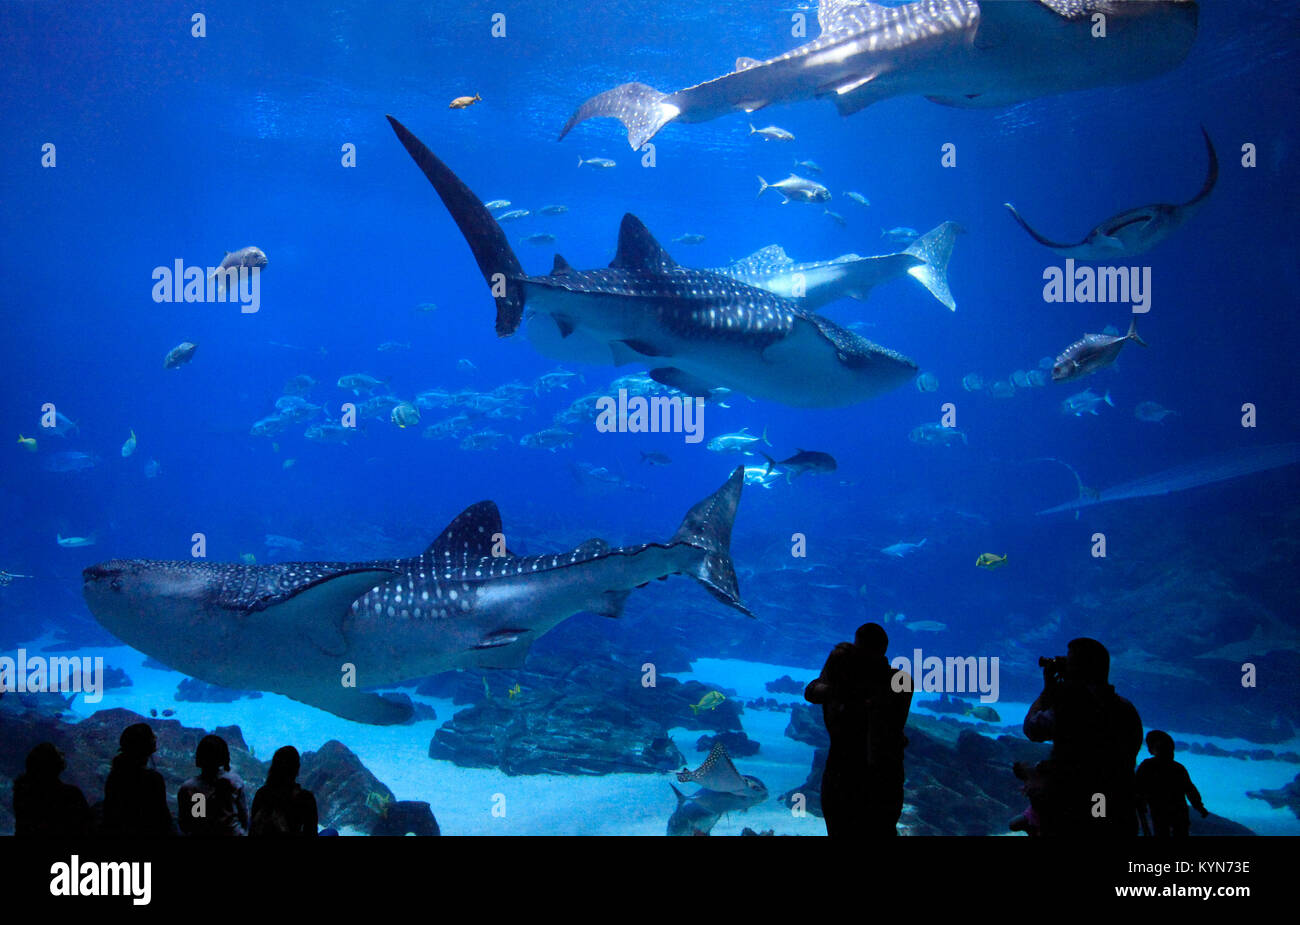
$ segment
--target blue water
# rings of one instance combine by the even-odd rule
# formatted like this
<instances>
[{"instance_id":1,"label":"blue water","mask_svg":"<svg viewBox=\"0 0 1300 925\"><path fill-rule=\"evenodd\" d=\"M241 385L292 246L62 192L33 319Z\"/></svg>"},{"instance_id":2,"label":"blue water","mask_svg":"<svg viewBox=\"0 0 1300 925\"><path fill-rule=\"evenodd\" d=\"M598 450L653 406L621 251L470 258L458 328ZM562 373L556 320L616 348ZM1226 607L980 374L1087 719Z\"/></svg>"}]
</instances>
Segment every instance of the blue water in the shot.
<instances>
[{"instance_id":1,"label":"blue water","mask_svg":"<svg viewBox=\"0 0 1300 925\"><path fill-rule=\"evenodd\" d=\"M554 453L512 445L480 453L419 435L439 412L406 430L372 420L347 447L308 442L300 424L271 439L248 434L294 375L320 381L309 397L334 409L351 395L333 384L342 374L370 373L404 399L430 387L485 390L555 369L522 338L496 338L492 303L461 235L382 117L399 117L481 196L531 209L562 202L565 216L533 216L506 229L527 271L546 273L557 250L576 268L606 265L624 212L637 214L681 264L710 268L778 242L797 260L888 252L882 228L962 223L948 274L959 308L951 314L906 278L822 310L840 323L871 322L864 335L911 357L941 385L928 395L911 385L850 408L804 411L732 395L729 408L708 407L705 436L765 428L780 459L801 447L834 454L837 472L745 491L732 547L754 628L681 579L630 599L629 626L671 623L699 655L792 665L790 623L832 642L889 610L948 625L943 636L919 638L950 653L1056 652L1074 635L1097 634L1117 653L1142 648L1194 618L1205 650L1247 637L1258 621L1296 634L1296 467L1184 492L1044 518L1034 513L1075 497L1069 466L1100 488L1228 450L1300 440L1300 398L1294 385L1297 273L1295 9L1263 0L1202 3L1198 42L1182 66L1150 82L1044 98L1001 110L961 111L900 97L843 119L825 102L770 107L753 118L795 133L789 145L749 137L744 115L665 128L656 139L656 166L643 168L615 121L589 121L557 143L559 127L583 98L631 79L671 91L723 73L738 54L762 58L790 49L788 2L706 5L624 0L597 8L509 1L489 4L206 4L207 38L191 38L185 12L146 2L92 10L50 1L0 6L4 351L0 418L6 429L0 568L32 577L0 589L4 639L32 639L44 628L88 628L79 570L106 557L185 558L198 531L212 560L271 559L266 533L300 539L305 559L355 559L418 553L464 505L492 497L522 551L539 552L599 535L619 544L667 538L688 506L718 486L736 462L672 435L609 435L581 425L574 446ZM1041 272L1062 262L1027 238L1001 206L1010 200L1047 235L1074 240L1102 218L1141 203L1187 201L1205 177L1204 124L1222 160L1218 187L1195 219L1136 263L1152 267L1153 307L1140 321L1149 350L1128 346L1113 371L1000 399L960 388L966 373L1003 380L1106 325L1127 328L1126 306L1045 304ZM153 303L151 271L179 259L203 267L250 243L269 255L256 315L225 305ZM848 227L756 189L792 170L794 159L815 159ZM553 413L637 367L570 367L586 381L534 398L523 421L489 425L517 437L550 426ZM763 574L788 565L830 564L844 593L764 583ZM969 445L931 448L907 439L951 400ZM1260 695L1276 723L1297 723L1295 672L1280 671ZM1095 417L1062 415L1060 400L1088 386L1115 399ZM606 467L640 488L597 490L573 477L578 461ZM1206 671L1186 696L1237 701L1231 677ZM1160 613L1134 591L1170 574L1181 601ZM72 449L101 457L88 471L46 472L42 459ZM37 430L46 401L80 425L66 440ZM182 340L199 344L192 364L165 372L161 359ZM926 547L903 561L880 556L881 546L927 538ZM1133 417L1144 400L1179 412L1158 425ZM997 573L973 568L983 551L1009 555ZM614 170L577 169L578 156L615 158ZM789 558L791 534L809 537L807 563ZM93 548L60 549L55 535L95 537ZM1107 533L1107 559L1088 554L1094 532ZM490 37L490 15L506 13L507 38ZM643 466L644 450L669 454L670 467ZM449 99L478 92L482 103L450 111ZM939 166L943 144L956 144L957 168ZM45 142L57 145L57 168L40 166ZM356 145L356 168L340 167L342 145ZM1242 144L1257 146L1258 166L1241 166ZM521 242L541 230L556 234L554 246ZM1245 402L1259 409L1255 428L1240 425ZM39 438L37 454L12 444L18 434ZM688 231L707 237L698 247L670 243ZM127 459L118 450L133 428L139 448ZM383 341L410 342L409 352L377 352ZM811 670L826 656L822 647L801 654ZM845 189L867 195L868 210L841 197ZM1191 649L1167 658L1198 667ZM1142 710L1142 690L1121 689Z\"/></svg>"}]
</instances>

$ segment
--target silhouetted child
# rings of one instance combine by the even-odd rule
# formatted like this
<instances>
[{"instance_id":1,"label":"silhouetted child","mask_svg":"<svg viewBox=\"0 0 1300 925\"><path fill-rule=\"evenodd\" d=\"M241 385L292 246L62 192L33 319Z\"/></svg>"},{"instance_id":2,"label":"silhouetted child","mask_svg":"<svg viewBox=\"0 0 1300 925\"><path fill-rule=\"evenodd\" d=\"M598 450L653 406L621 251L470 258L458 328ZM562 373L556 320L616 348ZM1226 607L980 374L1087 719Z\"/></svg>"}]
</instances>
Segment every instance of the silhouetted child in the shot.
<instances>
[{"instance_id":1,"label":"silhouetted child","mask_svg":"<svg viewBox=\"0 0 1300 925\"><path fill-rule=\"evenodd\" d=\"M1136 775L1140 811L1144 808L1150 815L1152 835L1156 837L1186 837L1189 833L1190 824L1187 801L1205 818L1209 814L1202 802L1200 795L1182 764L1174 760L1175 744L1171 736L1162 731L1154 730L1146 736L1146 744L1152 756L1139 765ZM1141 816L1145 831L1147 818L1144 811Z\"/></svg>"},{"instance_id":2,"label":"silhouetted child","mask_svg":"<svg viewBox=\"0 0 1300 925\"><path fill-rule=\"evenodd\" d=\"M13 787L13 806L15 821L15 836L84 837L89 833L91 814L86 800L79 787L60 781L59 776L67 765L62 755L52 743L44 742L34 747L26 756L26 772L15 780Z\"/></svg>"},{"instance_id":3,"label":"silhouetted child","mask_svg":"<svg viewBox=\"0 0 1300 925\"><path fill-rule=\"evenodd\" d=\"M1041 836L1041 820L1038 808L1045 797L1050 765L1049 761L1041 761L1034 764L1023 762L1014 762L1013 769L1016 777L1023 782L1022 791L1030 801L1030 805L1018 816L1011 820L1008 827L1012 831L1022 831L1031 837Z\"/></svg>"},{"instance_id":4,"label":"silhouetted child","mask_svg":"<svg viewBox=\"0 0 1300 925\"><path fill-rule=\"evenodd\" d=\"M178 819L183 833L199 836L242 836L247 833L248 818L242 778L230 770L230 756L227 744L221 737L209 734L203 737L196 748L195 763L200 769L200 774L185 781L178 792Z\"/></svg>"},{"instance_id":5,"label":"silhouetted child","mask_svg":"<svg viewBox=\"0 0 1300 925\"><path fill-rule=\"evenodd\" d=\"M256 792L252 807L250 836L317 836L318 816L317 804L313 794L295 782L300 769L300 755L293 746L285 746L275 752L265 785Z\"/></svg>"},{"instance_id":6,"label":"silhouetted child","mask_svg":"<svg viewBox=\"0 0 1300 925\"><path fill-rule=\"evenodd\" d=\"M103 832L110 835L151 837L176 834L174 824L168 808L165 782L161 774L147 765L157 748L157 738L147 723L137 723L125 728L119 739L120 752L114 758L105 786L105 798L103 804Z\"/></svg>"}]
</instances>

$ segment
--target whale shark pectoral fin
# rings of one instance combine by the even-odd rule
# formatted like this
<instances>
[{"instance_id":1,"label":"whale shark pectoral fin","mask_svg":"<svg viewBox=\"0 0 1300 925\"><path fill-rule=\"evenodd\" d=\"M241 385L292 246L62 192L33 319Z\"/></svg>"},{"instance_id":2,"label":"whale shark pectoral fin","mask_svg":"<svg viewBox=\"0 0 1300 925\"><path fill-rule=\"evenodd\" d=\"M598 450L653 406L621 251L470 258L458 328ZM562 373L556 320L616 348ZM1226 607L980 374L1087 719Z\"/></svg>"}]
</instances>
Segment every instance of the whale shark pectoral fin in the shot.
<instances>
[{"instance_id":1,"label":"whale shark pectoral fin","mask_svg":"<svg viewBox=\"0 0 1300 925\"><path fill-rule=\"evenodd\" d=\"M395 725L409 722L415 713L409 698L400 699L354 688L346 688L334 681L317 687L282 690L277 692L298 701L351 721L372 725Z\"/></svg>"},{"instance_id":2,"label":"whale shark pectoral fin","mask_svg":"<svg viewBox=\"0 0 1300 925\"><path fill-rule=\"evenodd\" d=\"M367 568L343 573L317 582L266 608L265 618L283 626L286 631L296 631L327 655L341 656L348 650L342 627L352 603L396 574L395 570Z\"/></svg>"},{"instance_id":3,"label":"whale shark pectoral fin","mask_svg":"<svg viewBox=\"0 0 1300 925\"><path fill-rule=\"evenodd\" d=\"M717 386L676 367L661 367L649 370L648 374L654 381L683 392L690 396L696 396L710 398Z\"/></svg>"},{"instance_id":4,"label":"whale shark pectoral fin","mask_svg":"<svg viewBox=\"0 0 1300 925\"><path fill-rule=\"evenodd\" d=\"M610 342L614 353L616 366L629 362L634 362L644 358L671 356L672 354L647 341L636 339L623 339Z\"/></svg>"}]
</instances>

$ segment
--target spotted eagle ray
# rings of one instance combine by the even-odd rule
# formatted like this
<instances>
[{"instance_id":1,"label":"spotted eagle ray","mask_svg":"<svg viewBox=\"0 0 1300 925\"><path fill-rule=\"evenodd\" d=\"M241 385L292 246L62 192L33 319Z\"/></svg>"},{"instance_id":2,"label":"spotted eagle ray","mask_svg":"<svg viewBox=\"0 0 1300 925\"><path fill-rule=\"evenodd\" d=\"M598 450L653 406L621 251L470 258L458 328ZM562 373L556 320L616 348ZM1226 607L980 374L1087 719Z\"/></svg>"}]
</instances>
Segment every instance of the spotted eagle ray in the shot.
<instances>
[{"instance_id":1,"label":"spotted eagle ray","mask_svg":"<svg viewBox=\"0 0 1300 925\"><path fill-rule=\"evenodd\" d=\"M549 276L526 275L499 225L475 194L412 133L390 116L395 133L437 192L466 239L497 304L496 334L507 337L518 329L528 308L527 336L539 352L561 361L605 365L644 364L654 380L692 395L709 397L720 386L793 406L824 407L850 405L893 389L914 378L918 367L903 355L875 344L790 300L715 272L679 267L633 214L623 216L617 252L608 269L577 271L557 254Z\"/></svg>"},{"instance_id":2,"label":"spotted eagle ray","mask_svg":"<svg viewBox=\"0 0 1300 925\"><path fill-rule=\"evenodd\" d=\"M897 253L870 257L848 254L830 260L799 263L794 262L779 245L770 245L747 257L711 271L722 274L781 296L796 299L807 309L815 309L842 298L866 300L874 286L907 274L919 281L937 300L951 311L956 311L956 304L949 288L946 274L955 236L965 229L953 222L944 222L917 240L905 250Z\"/></svg>"},{"instance_id":3,"label":"spotted eagle ray","mask_svg":"<svg viewBox=\"0 0 1300 925\"><path fill-rule=\"evenodd\" d=\"M581 610L617 618L632 590L675 574L690 575L724 603L752 616L742 603L728 546L744 479L739 466L719 490L693 506L670 541L614 549L601 539L591 539L566 553L525 558L505 551L500 514L492 501L479 502L458 515L423 554L409 558L358 563L304 562L258 565L198 561L109 560L83 570L84 596L95 618L119 639L175 669L223 687L276 692L351 720L375 724L405 723L413 713L410 704L361 689L390 686L451 669L519 667L532 641ZM343 686L345 665L353 665L357 687Z\"/></svg>"},{"instance_id":4,"label":"spotted eagle ray","mask_svg":"<svg viewBox=\"0 0 1300 925\"><path fill-rule=\"evenodd\" d=\"M730 812L743 812L767 799L768 793L766 786L757 778L739 773L722 743L718 741L700 767L694 771L683 770L676 775L680 783L693 782L701 785L701 789L687 797L673 785L677 806L668 823L667 832L668 836L707 835L723 815Z\"/></svg>"},{"instance_id":5,"label":"spotted eagle ray","mask_svg":"<svg viewBox=\"0 0 1300 925\"><path fill-rule=\"evenodd\" d=\"M1110 260L1143 254L1162 241L1194 215L1205 201L1217 183L1219 163L1209 134L1202 128L1208 156L1208 170L1202 188L1194 198L1182 204L1157 203L1126 210L1105 220L1090 231L1083 240L1075 244L1061 244L1046 238L1030 226L1011 203L1003 203L1014 218L1035 241L1063 256L1086 260Z\"/></svg>"},{"instance_id":6,"label":"spotted eagle ray","mask_svg":"<svg viewBox=\"0 0 1300 925\"><path fill-rule=\"evenodd\" d=\"M945 105L967 108L1000 107L1046 95L1147 79L1172 69L1185 58L1197 34L1198 6L1191 0L920 0L891 8L863 0L820 0L817 10L820 37L766 61L739 57L734 72L667 95L643 83L626 83L586 100L561 130L561 140L576 124L595 117L618 118L626 128L630 146L637 151L670 121L703 122L737 111L752 112L773 104L829 97L844 116L891 97L918 94ZM1105 38L1094 37L1094 13L1105 17Z\"/></svg>"}]
</instances>

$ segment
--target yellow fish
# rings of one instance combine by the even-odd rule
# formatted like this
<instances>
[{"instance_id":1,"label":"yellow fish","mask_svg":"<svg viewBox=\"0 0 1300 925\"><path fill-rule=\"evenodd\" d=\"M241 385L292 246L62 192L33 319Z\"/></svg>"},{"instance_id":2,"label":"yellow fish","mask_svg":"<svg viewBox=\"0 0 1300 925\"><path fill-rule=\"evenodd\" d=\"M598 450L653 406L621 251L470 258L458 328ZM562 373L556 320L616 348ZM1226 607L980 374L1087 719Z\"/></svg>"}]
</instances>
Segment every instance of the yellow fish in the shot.
<instances>
[{"instance_id":1,"label":"yellow fish","mask_svg":"<svg viewBox=\"0 0 1300 925\"><path fill-rule=\"evenodd\" d=\"M32 452L37 452L38 448L37 441L35 438L28 438L24 437L20 434L17 442L29 451Z\"/></svg>"},{"instance_id":2,"label":"yellow fish","mask_svg":"<svg viewBox=\"0 0 1300 925\"><path fill-rule=\"evenodd\" d=\"M461 96L451 101L448 108L455 109L463 109L468 107L481 100L481 96L477 93L473 97L467 96Z\"/></svg>"},{"instance_id":3,"label":"yellow fish","mask_svg":"<svg viewBox=\"0 0 1300 925\"><path fill-rule=\"evenodd\" d=\"M1007 555L1003 555L999 556L991 553L984 553L979 556L975 564L978 567L990 570L998 568L1005 564L1007 560Z\"/></svg>"},{"instance_id":4,"label":"yellow fish","mask_svg":"<svg viewBox=\"0 0 1300 925\"><path fill-rule=\"evenodd\" d=\"M252 565L252 564L256 564L256 558L254 554L245 552L247 553L241 553L239 557L241 562Z\"/></svg>"},{"instance_id":5,"label":"yellow fish","mask_svg":"<svg viewBox=\"0 0 1300 925\"><path fill-rule=\"evenodd\" d=\"M521 685L517 682L513 687L508 689L507 693L510 699L513 699L521 693Z\"/></svg>"},{"instance_id":6,"label":"yellow fish","mask_svg":"<svg viewBox=\"0 0 1300 925\"><path fill-rule=\"evenodd\" d=\"M715 690L705 694L697 704L691 706L693 713L697 715L702 710L713 710L726 699L723 694Z\"/></svg>"}]
</instances>

